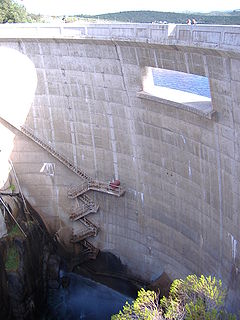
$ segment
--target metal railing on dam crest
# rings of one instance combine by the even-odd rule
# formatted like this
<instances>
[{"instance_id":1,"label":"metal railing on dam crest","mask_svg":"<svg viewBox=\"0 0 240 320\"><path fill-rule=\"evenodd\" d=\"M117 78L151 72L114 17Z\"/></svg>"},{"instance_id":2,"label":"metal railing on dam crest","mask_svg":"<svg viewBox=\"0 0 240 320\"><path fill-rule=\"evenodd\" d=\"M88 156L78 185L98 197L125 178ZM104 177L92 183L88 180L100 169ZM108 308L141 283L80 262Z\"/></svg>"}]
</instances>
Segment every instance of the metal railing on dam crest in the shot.
<instances>
[{"instance_id":1,"label":"metal railing on dam crest","mask_svg":"<svg viewBox=\"0 0 240 320\"><path fill-rule=\"evenodd\" d=\"M0 38L42 38L91 39L102 40L123 41L146 42L154 44L190 46L204 48L212 48L221 50L240 51L240 26L203 25L165 24L160 24L154 23L150 24L144 23L108 23L102 24L98 23L80 24L75 23L67 24L49 24L5 24L0 26Z\"/></svg>"}]
</instances>

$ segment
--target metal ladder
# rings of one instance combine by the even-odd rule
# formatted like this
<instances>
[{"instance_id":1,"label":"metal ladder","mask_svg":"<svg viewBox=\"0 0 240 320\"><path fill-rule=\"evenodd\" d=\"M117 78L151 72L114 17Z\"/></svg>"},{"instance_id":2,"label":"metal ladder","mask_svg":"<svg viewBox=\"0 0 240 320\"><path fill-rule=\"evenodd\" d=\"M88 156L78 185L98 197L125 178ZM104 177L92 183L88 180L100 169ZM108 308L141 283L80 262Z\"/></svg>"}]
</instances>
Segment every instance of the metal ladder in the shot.
<instances>
[{"instance_id":1,"label":"metal ladder","mask_svg":"<svg viewBox=\"0 0 240 320\"><path fill-rule=\"evenodd\" d=\"M86 249L86 251L92 258L96 258L99 250L85 239L97 235L98 229L95 225L86 218L87 215L91 213L95 213L99 210L99 205L96 205L92 199L85 193L90 190L98 191L117 196L119 197L124 194L125 191L122 187L96 181L88 175L81 169L73 164L71 160L68 159L63 155L58 152L50 145L45 141L36 136L33 131L25 126L20 126L21 132L49 153L73 172L85 181L80 186L71 187L68 191L68 197L73 199L79 197L83 204L82 208L79 206L71 212L69 218L74 221L79 221L83 223L87 229L77 234L73 234L70 240L71 243L81 242Z\"/></svg>"}]
</instances>

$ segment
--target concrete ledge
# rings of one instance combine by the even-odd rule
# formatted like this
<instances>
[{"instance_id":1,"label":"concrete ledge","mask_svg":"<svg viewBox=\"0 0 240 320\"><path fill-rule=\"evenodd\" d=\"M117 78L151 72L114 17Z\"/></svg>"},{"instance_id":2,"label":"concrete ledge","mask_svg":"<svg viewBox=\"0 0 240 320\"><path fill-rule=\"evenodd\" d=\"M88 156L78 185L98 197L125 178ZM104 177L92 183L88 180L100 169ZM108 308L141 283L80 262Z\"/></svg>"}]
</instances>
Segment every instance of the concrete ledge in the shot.
<instances>
[{"instance_id":1,"label":"concrete ledge","mask_svg":"<svg viewBox=\"0 0 240 320\"><path fill-rule=\"evenodd\" d=\"M176 102L174 101L165 99L161 97L158 97L144 91L141 91L137 93L137 97L144 99L150 100L155 102L162 103L171 107L173 107L184 110L185 111L191 112L200 116L211 120L216 112L211 108L209 102L190 102L185 104Z\"/></svg>"},{"instance_id":2,"label":"concrete ledge","mask_svg":"<svg viewBox=\"0 0 240 320\"><path fill-rule=\"evenodd\" d=\"M0 25L0 39L42 39L96 39L112 41L125 41L144 42L152 44L173 45L177 45L191 47L215 49L226 51L230 51L239 52L240 48L240 26L202 25L169 24L128 23L107 23L103 24L93 23L78 24L74 23L68 24L31 24L23 23L21 24L6 24Z\"/></svg>"}]
</instances>

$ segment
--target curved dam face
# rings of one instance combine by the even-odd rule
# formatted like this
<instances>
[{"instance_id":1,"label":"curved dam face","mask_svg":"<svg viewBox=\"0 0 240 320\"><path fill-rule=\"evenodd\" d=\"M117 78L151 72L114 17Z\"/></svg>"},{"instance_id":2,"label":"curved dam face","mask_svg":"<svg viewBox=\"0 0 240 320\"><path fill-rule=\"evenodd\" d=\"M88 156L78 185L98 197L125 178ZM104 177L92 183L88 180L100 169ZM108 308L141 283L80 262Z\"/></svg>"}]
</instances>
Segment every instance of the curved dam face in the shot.
<instances>
[{"instance_id":1,"label":"curved dam face","mask_svg":"<svg viewBox=\"0 0 240 320\"><path fill-rule=\"evenodd\" d=\"M217 275L223 278L226 284L233 277L238 278L240 226L240 107L240 37L239 28L209 28L185 26L175 30L165 26L138 26L138 37L129 35L130 24L114 38L110 32L105 36L99 25L91 28L96 32L84 37L80 31L71 38L69 29L65 29L66 35L55 39L45 33L44 37L34 38L27 36L17 39L9 37L0 41L0 46L13 49L28 57L34 64L38 81L35 96L26 119L22 124L31 129L34 135L45 141L55 150L63 155L97 181L120 180L126 191L121 197L89 190L87 194L100 208L88 214L88 219L99 228L97 235L87 238L97 248L114 253L137 274L148 280L157 278L164 271L174 278L192 273ZM82 183L82 179L40 146L16 130L11 157L23 192L29 202L42 216L52 234L56 234L65 246L71 248L70 237L86 227L81 221L70 221L69 216L79 205L79 198L68 198L68 187ZM210 85L212 106L210 111L177 105L146 93L144 87L147 69L152 67L179 71L208 77ZM12 112L6 120L11 123ZM153 38L148 38L150 29Z\"/></svg>"}]
</instances>

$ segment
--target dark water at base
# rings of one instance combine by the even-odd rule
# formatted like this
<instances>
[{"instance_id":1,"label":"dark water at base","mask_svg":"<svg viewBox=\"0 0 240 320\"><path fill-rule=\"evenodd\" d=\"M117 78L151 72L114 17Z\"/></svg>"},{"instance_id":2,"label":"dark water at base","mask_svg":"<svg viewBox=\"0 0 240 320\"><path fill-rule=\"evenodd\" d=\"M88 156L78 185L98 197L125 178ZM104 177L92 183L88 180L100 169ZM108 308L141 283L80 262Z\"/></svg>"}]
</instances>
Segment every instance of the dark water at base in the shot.
<instances>
[{"instance_id":1,"label":"dark water at base","mask_svg":"<svg viewBox=\"0 0 240 320\"><path fill-rule=\"evenodd\" d=\"M70 281L68 288L59 287L59 289L50 289L48 297L48 308L41 320L76 320L80 319L93 320L104 320L111 319L111 315L118 313L127 300L131 302L133 299L122 294L110 288L74 273L64 273L63 275L68 277Z\"/></svg>"}]
</instances>

